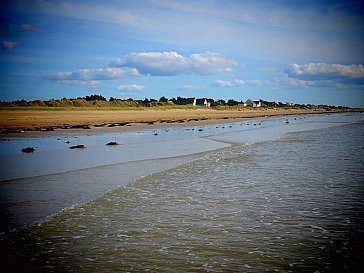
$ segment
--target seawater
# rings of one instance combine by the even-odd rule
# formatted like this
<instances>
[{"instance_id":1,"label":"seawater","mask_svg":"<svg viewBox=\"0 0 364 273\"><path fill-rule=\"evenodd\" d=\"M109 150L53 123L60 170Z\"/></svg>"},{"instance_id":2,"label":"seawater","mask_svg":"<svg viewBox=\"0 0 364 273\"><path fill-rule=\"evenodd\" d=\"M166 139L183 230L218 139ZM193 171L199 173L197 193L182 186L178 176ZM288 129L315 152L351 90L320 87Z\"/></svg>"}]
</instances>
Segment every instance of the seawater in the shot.
<instances>
[{"instance_id":1,"label":"seawater","mask_svg":"<svg viewBox=\"0 0 364 273\"><path fill-rule=\"evenodd\" d=\"M248 144L241 144L208 153L201 158L170 169L152 174L115 189L88 203L74 207L34 225L19 229L1 238L2 264L3 271L50 272L315 272L361 272L364 247L364 123L358 123L287 134L277 140Z\"/></svg>"}]
</instances>

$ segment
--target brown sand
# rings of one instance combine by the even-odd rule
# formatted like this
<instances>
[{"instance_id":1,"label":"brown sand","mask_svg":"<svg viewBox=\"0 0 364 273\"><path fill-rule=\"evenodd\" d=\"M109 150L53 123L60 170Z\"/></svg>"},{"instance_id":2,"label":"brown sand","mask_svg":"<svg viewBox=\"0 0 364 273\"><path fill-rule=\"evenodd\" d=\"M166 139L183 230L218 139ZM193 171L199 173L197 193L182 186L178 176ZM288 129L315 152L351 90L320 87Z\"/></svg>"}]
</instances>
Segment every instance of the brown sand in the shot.
<instances>
[{"instance_id":1,"label":"brown sand","mask_svg":"<svg viewBox=\"0 0 364 273\"><path fill-rule=\"evenodd\" d=\"M141 127L155 128L169 126L182 125L210 124L247 119L269 117L285 115L314 114L339 112L343 111L328 111L315 109L311 110L287 109L267 109L263 108L250 110L246 109L222 110L214 110L213 109L181 109L159 110L79 110L41 111L0 111L0 132L5 133L11 133L23 131L38 131L66 129L74 129L83 130L82 126L86 129L95 129L125 126L132 127L137 130Z\"/></svg>"}]
</instances>

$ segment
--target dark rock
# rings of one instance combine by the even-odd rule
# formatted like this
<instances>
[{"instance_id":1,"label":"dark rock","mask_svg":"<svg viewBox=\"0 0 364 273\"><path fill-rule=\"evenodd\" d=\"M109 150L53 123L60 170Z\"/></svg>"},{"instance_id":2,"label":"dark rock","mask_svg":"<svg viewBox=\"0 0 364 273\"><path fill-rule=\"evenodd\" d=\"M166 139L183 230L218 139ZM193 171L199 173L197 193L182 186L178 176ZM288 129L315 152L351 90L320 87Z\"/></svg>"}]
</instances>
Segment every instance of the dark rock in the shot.
<instances>
[{"instance_id":1,"label":"dark rock","mask_svg":"<svg viewBox=\"0 0 364 273\"><path fill-rule=\"evenodd\" d=\"M86 147L82 144L78 144L80 145L77 145L69 147L69 149L82 149Z\"/></svg>"},{"instance_id":2,"label":"dark rock","mask_svg":"<svg viewBox=\"0 0 364 273\"><path fill-rule=\"evenodd\" d=\"M112 146L119 145L117 142L113 141L108 143L105 145Z\"/></svg>"},{"instance_id":3,"label":"dark rock","mask_svg":"<svg viewBox=\"0 0 364 273\"><path fill-rule=\"evenodd\" d=\"M25 147L27 148L23 148L21 151L24 153L32 153L36 150L32 147Z\"/></svg>"}]
</instances>

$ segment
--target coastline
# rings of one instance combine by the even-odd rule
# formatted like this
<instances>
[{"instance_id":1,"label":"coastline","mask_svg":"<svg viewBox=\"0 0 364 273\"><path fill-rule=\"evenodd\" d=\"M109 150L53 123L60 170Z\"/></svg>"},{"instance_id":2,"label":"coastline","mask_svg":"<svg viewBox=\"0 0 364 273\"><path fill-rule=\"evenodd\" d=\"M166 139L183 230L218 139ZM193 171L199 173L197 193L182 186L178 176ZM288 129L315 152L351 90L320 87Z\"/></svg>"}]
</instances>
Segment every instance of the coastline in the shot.
<instances>
[{"instance_id":1,"label":"coastline","mask_svg":"<svg viewBox=\"0 0 364 273\"><path fill-rule=\"evenodd\" d=\"M49 134L76 133L91 133L121 131L134 131L156 129L170 127L174 127L204 125L218 124L243 120L284 116L316 114L326 114L352 112L363 112L363 109L323 110L325 109L271 109L263 108L254 110L248 109L216 110L210 109L179 109L157 110L76 110L44 111L14 111L4 110L0 111L0 137L15 137L38 136L45 133Z\"/></svg>"}]
</instances>

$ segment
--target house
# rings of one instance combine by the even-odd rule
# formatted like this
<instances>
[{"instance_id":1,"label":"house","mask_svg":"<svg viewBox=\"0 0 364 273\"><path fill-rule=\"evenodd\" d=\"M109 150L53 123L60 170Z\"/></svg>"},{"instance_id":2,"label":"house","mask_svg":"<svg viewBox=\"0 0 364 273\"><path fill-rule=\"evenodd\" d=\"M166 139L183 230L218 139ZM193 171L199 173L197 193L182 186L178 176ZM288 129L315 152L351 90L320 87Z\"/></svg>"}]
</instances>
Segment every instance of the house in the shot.
<instances>
[{"instance_id":1,"label":"house","mask_svg":"<svg viewBox=\"0 0 364 273\"><path fill-rule=\"evenodd\" d=\"M195 105L195 103L196 99L194 98L187 98L186 101L186 105Z\"/></svg>"},{"instance_id":2,"label":"house","mask_svg":"<svg viewBox=\"0 0 364 273\"><path fill-rule=\"evenodd\" d=\"M244 102L243 106L245 107L249 106L252 107L256 107L256 103L253 101L249 99L248 100Z\"/></svg>"},{"instance_id":3,"label":"house","mask_svg":"<svg viewBox=\"0 0 364 273\"><path fill-rule=\"evenodd\" d=\"M187 105L200 106L210 107L211 104L208 102L206 98L199 99L193 98L188 98L187 97L186 102Z\"/></svg>"},{"instance_id":4,"label":"house","mask_svg":"<svg viewBox=\"0 0 364 273\"><path fill-rule=\"evenodd\" d=\"M194 106L201 106L210 107L211 104L208 102L206 98L201 98L203 99L196 99L195 102Z\"/></svg>"},{"instance_id":5,"label":"house","mask_svg":"<svg viewBox=\"0 0 364 273\"><path fill-rule=\"evenodd\" d=\"M267 107L277 107L279 106L278 103L274 102L267 101L261 100L262 106Z\"/></svg>"},{"instance_id":6,"label":"house","mask_svg":"<svg viewBox=\"0 0 364 273\"><path fill-rule=\"evenodd\" d=\"M257 101L253 101L249 99L248 100L244 102L242 101L238 103L238 106L251 107L263 107L266 105L264 104L263 104L262 100Z\"/></svg>"},{"instance_id":7,"label":"house","mask_svg":"<svg viewBox=\"0 0 364 273\"><path fill-rule=\"evenodd\" d=\"M253 102L257 105L254 107L261 107L262 105L261 101L259 100L260 101L255 101Z\"/></svg>"}]
</instances>

